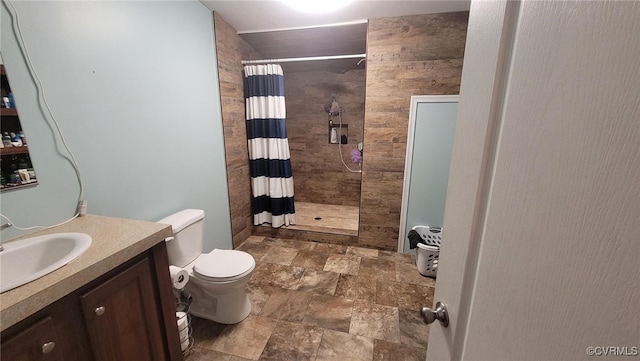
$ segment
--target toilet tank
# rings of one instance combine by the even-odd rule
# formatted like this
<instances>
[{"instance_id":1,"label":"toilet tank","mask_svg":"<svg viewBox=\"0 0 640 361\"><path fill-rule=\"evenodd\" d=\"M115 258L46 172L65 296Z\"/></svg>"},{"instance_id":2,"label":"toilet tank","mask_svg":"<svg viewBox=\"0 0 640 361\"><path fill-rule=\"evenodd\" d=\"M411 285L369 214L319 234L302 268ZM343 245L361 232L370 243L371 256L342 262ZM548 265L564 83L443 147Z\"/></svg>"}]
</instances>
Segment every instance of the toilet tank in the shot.
<instances>
[{"instance_id":1,"label":"toilet tank","mask_svg":"<svg viewBox=\"0 0 640 361\"><path fill-rule=\"evenodd\" d=\"M184 267L196 259L202 253L203 247L203 220L205 214L203 210L195 209L186 209L159 220L158 223L168 224L172 226L173 238L167 238L166 242L169 264L179 267Z\"/></svg>"}]
</instances>

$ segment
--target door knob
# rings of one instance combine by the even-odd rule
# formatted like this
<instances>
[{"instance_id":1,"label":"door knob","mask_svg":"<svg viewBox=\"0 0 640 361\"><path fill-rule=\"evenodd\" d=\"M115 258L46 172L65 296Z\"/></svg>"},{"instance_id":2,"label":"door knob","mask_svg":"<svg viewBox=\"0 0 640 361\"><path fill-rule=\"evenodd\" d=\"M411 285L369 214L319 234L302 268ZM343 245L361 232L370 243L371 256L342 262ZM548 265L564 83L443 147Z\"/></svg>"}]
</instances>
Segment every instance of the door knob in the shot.
<instances>
[{"instance_id":1,"label":"door knob","mask_svg":"<svg viewBox=\"0 0 640 361\"><path fill-rule=\"evenodd\" d=\"M449 318L447 309L445 304L441 302L437 302L435 311L426 307L422 307L421 311L421 315L423 320L425 324L430 324L437 320L438 320L444 328L448 327L449 323Z\"/></svg>"}]
</instances>

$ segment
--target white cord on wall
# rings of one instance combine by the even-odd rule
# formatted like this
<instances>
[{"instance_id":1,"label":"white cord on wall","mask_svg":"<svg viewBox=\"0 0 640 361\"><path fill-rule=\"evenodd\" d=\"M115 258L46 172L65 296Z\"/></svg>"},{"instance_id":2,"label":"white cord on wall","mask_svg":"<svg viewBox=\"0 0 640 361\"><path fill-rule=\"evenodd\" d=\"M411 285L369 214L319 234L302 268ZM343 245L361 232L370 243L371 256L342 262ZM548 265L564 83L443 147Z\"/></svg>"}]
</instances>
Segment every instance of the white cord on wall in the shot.
<instances>
[{"instance_id":1,"label":"white cord on wall","mask_svg":"<svg viewBox=\"0 0 640 361\"><path fill-rule=\"evenodd\" d=\"M55 128L68 155L60 153L62 157L68 160L71 164L76 174L79 185L79 192L78 205L75 215L69 219L58 224L47 226L42 226L20 227L16 225L6 216L0 213L0 216L5 219L15 228L19 230L43 229L55 227L66 223L82 215L86 212L86 204L83 198L83 184L79 168L75 158L69 147L57 122L46 100L42 83L34 68L24 41L23 35L20 26L17 12L10 0L2 0L10 15L13 29L20 51L24 58L29 72L36 86L38 97L38 104L46 120ZM84 212L80 211L84 208Z\"/></svg>"},{"instance_id":2,"label":"white cord on wall","mask_svg":"<svg viewBox=\"0 0 640 361\"><path fill-rule=\"evenodd\" d=\"M338 115L339 119L339 124L340 124L338 132L338 146L340 158L342 163L348 170L349 171L353 173L362 173L362 170L352 170L345 162L343 158L342 149L341 151L342 145L342 140L341 135L342 125L341 110Z\"/></svg>"}]
</instances>

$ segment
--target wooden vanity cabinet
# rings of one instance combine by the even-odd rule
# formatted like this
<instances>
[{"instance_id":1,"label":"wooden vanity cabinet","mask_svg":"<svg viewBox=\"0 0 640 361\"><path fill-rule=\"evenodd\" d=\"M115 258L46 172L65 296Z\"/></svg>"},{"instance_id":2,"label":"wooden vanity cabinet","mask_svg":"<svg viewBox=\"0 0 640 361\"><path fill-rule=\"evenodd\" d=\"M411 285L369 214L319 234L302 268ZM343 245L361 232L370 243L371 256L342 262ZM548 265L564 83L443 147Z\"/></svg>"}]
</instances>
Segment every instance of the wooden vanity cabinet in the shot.
<instances>
[{"instance_id":1,"label":"wooden vanity cabinet","mask_svg":"<svg viewBox=\"0 0 640 361\"><path fill-rule=\"evenodd\" d=\"M16 361L33 361L37 360L58 361L63 361L59 351L55 349L60 343L53 326L52 320L50 316L46 316L15 335L5 342L3 340L1 348L2 359Z\"/></svg>"},{"instance_id":2,"label":"wooden vanity cabinet","mask_svg":"<svg viewBox=\"0 0 640 361\"><path fill-rule=\"evenodd\" d=\"M109 361L113 360L160 361L173 361L182 360L175 314L175 305L171 288L165 244L162 242L146 252L120 266L3 332L0 348L0 359L16 361L48 360Z\"/></svg>"},{"instance_id":3,"label":"wooden vanity cabinet","mask_svg":"<svg viewBox=\"0 0 640 361\"><path fill-rule=\"evenodd\" d=\"M148 259L142 259L131 267L81 296L82 309L86 325L93 348L96 361L138 360L143 361L165 360L164 353L162 346L162 335L160 331L160 323L157 311L158 307L154 295L151 275Z\"/></svg>"}]
</instances>

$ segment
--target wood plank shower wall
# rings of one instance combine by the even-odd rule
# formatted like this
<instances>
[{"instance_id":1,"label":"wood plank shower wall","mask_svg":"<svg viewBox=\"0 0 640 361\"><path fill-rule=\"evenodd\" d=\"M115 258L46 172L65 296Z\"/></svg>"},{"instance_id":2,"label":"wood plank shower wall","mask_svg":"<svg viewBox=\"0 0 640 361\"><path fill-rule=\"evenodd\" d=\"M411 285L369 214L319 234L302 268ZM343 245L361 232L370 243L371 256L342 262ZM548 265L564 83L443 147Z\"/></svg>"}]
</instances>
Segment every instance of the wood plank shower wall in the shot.
<instances>
[{"instance_id":1,"label":"wood plank shower wall","mask_svg":"<svg viewBox=\"0 0 640 361\"><path fill-rule=\"evenodd\" d=\"M375 19L369 21L367 55L364 130L365 157L362 184L361 219L358 237L338 237L326 234L315 238L303 232L281 232L282 236L316 240L389 250L397 248L410 99L411 95L455 94L459 92L468 17L468 12L458 12ZM239 60L260 58L219 15L215 13L215 30L218 61L231 210L233 241L235 246L257 231L251 227L250 193L244 121L244 102L242 92L242 67ZM280 235L271 231L270 235Z\"/></svg>"}]
</instances>

